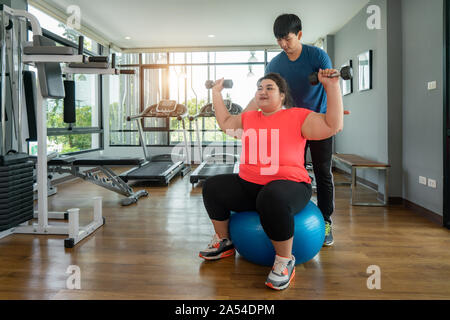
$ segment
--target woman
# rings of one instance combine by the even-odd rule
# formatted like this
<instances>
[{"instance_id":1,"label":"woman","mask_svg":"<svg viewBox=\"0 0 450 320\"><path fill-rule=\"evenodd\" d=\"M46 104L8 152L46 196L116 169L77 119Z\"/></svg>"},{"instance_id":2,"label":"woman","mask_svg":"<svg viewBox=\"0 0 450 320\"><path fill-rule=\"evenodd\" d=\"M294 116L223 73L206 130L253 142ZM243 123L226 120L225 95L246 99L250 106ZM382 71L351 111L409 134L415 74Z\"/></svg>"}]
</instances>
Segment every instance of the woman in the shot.
<instances>
[{"instance_id":1,"label":"woman","mask_svg":"<svg viewBox=\"0 0 450 320\"><path fill-rule=\"evenodd\" d=\"M274 246L276 254L274 265L265 283L268 287L278 290L287 288L295 274L295 258L292 254L294 227L294 215L302 210L308 203L312 195L311 180L304 166L304 151L306 140L322 140L333 136L343 129L343 104L338 77L329 77L337 70L328 69L319 71L319 80L323 85L327 93L327 114L321 114L302 108L288 108L290 100L287 83L280 75L273 73L268 74L259 80L255 99L260 111L251 111L238 115L230 115L224 104L221 92L223 88L223 79L217 81L212 90L216 117L221 129L229 135L239 136L238 132L243 130L242 138L242 150L239 174L213 176L205 181L203 188L203 201L216 233L207 248L199 253L200 257L209 260L216 260L233 255L235 251L228 230L230 211L256 211L260 215L261 225Z\"/></svg>"}]
</instances>

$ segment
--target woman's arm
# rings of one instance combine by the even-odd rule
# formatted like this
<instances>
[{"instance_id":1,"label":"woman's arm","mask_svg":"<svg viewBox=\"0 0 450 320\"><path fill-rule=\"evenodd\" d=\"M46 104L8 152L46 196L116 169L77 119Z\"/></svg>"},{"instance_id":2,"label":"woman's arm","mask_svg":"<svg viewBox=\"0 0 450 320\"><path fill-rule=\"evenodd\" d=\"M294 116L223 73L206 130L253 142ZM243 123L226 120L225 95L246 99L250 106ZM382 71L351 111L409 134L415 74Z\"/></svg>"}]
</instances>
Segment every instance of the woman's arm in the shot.
<instances>
[{"instance_id":1,"label":"woman's arm","mask_svg":"<svg viewBox=\"0 0 450 320\"><path fill-rule=\"evenodd\" d=\"M343 118L344 114L342 97L338 77L330 78L327 76L337 71L330 69L319 71L319 80L323 85L327 94L327 111L326 115L313 112L308 115L303 124L302 129L302 135L308 140L323 140L333 136L343 130Z\"/></svg>"},{"instance_id":2,"label":"woman's arm","mask_svg":"<svg viewBox=\"0 0 450 320\"><path fill-rule=\"evenodd\" d=\"M213 104L217 121L222 131L231 136L236 137L236 133L232 131L235 131L242 128L242 122L241 115L231 115L227 109L224 103L221 92L223 89L223 84L224 78L216 81L216 85L212 88Z\"/></svg>"},{"instance_id":3,"label":"woman's arm","mask_svg":"<svg viewBox=\"0 0 450 320\"><path fill-rule=\"evenodd\" d=\"M242 113L244 113L250 111L258 111L259 109L258 105L257 105L254 97L249 103L245 109L244 109Z\"/></svg>"}]
</instances>

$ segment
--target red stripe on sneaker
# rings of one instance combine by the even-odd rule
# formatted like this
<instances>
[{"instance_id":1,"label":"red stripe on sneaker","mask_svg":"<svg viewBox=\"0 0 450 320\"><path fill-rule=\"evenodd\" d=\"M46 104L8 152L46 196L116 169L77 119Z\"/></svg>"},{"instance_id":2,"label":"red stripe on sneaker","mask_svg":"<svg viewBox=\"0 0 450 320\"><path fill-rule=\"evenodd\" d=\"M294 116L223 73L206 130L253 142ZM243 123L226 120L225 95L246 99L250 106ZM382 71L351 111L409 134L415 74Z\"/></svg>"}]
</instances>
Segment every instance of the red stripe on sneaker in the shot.
<instances>
[{"instance_id":1,"label":"red stripe on sneaker","mask_svg":"<svg viewBox=\"0 0 450 320\"><path fill-rule=\"evenodd\" d=\"M235 249L231 249L227 251L226 251L221 254L221 258L225 258L230 256L234 254L235 253Z\"/></svg>"},{"instance_id":2,"label":"red stripe on sneaker","mask_svg":"<svg viewBox=\"0 0 450 320\"><path fill-rule=\"evenodd\" d=\"M231 256L235 253L235 249L231 249L222 253L218 256L214 256L210 257L204 256L200 253L199 252L199 257L200 257L206 260L217 260Z\"/></svg>"},{"instance_id":3,"label":"red stripe on sneaker","mask_svg":"<svg viewBox=\"0 0 450 320\"><path fill-rule=\"evenodd\" d=\"M275 290L279 290L279 289L274 287L272 283L268 282L266 282L266 286L267 286Z\"/></svg>"}]
</instances>

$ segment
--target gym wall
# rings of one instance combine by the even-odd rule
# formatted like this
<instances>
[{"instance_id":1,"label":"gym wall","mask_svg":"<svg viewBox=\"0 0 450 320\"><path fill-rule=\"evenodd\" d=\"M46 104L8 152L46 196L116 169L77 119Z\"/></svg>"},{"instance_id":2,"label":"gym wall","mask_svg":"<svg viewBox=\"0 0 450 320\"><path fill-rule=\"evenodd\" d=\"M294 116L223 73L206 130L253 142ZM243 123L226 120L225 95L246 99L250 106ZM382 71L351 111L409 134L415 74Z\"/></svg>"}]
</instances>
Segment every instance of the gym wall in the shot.
<instances>
[{"instance_id":1,"label":"gym wall","mask_svg":"<svg viewBox=\"0 0 450 320\"><path fill-rule=\"evenodd\" d=\"M402 0L403 56L403 192L404 198L441 215L443 211L443 79L444 75L443 52L443 32L444 28L443 9L443 0L431 0L427 1L415 0ZM418 183L419 175L437 180L437 189L433 189ZM427 90L428 81L437 81L437 89L432 91Z\"/></svg>"},{"instance_id":2,"label":"gym wall","mask_svg":"<svg viewBox=\"0 0 450 320\"><path fill-rule=\"evenodd\" d=\"M334 47L335 66L339 67L348 60L352 60L354 70L353 93L344 97L344 106L351 111L351 116L344 116L344 130L336 136L335 151L339 153L357 154L364 157L381 162L389 162L388 151L388 104L387 97L388 93L387 82L387 45L386 0L379 0L368 3L378 5L381 10L381 30L369 30L366 26L368 15L365 7L339 31L335 35ZM362 92L358 92L358 55L368 50L373 50L373 57L372 90ZM359 177L378 185L379 192L384 190L384 179L373 170L360 170ZM390 194L398 194L399 190L391 189ZM401 168L392 168L392 171L401 170Z\"/></svg>"},{"instance_id":3,"label":"gym wall","mask_svg":"<svg viewBox=\"0 0 450 320\"><path fill-rule=\"evenodd\" d=\"M352 59L355 75L352 94L344 97L344 105L353 113L345 118L345 130L337 136L335 151L341 153L354 153L377 161L388 162L392 165L389 184L389 197L401 197L438 214L442 215L443 207L443 93L442 89L443 73L443 0L433 0L429 1L413 0L394 1L376 0L368 3L381 7L382 30L370 30L360 26L365 26L368 15L365 7L335 35L335 66L340 67L347 59ZM373 49L373 90L362 92L358 92L358 68L357 55L369 49ZM379 191L384 189L384 177L370 171L362 172L358 176L378 185ZM418 183L419 175L437 180L437 189L433 189ZM427 82L437 80L437 90L427 91Z\"/></svg>"}]
</instances>

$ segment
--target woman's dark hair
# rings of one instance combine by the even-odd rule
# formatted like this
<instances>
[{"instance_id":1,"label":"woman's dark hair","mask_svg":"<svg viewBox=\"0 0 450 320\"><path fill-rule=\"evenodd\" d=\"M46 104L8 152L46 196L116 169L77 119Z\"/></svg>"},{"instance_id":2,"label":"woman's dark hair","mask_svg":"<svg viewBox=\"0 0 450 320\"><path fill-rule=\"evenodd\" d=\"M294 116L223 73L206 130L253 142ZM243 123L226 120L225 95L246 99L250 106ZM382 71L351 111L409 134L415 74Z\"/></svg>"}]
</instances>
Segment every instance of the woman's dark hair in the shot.
<instances>
[{"instance_id":1,"label":"woman's dark hair","mask_svg":"<svg viewBox=\"0 0 450 320\"><path fill-rule=\"evenodd\" d=\"M278 16L275 21L273 27L274 34L277 39L285 38L289 33L293 33L297 35L299 31L302 31L302 23L300 19L297 15L293 14L283 14Z\"/></svg>"},{"instance_id":2,"label":"woman's dark hair","mask_svg":"<svg viewBox=\"0 0 450 320\"><path fill-rule=\"evenodd\" d=\"M283 104L286 108L290 108L295 106L291 97L289 87L286 81L280 74L276 73L269 73L257 81L257 87L259 87L262 81L268 79L269 79L275 82L279 89L280 93L284 93L285 97L284 101L282 102Z\"/></svg>"}]
</instances>

